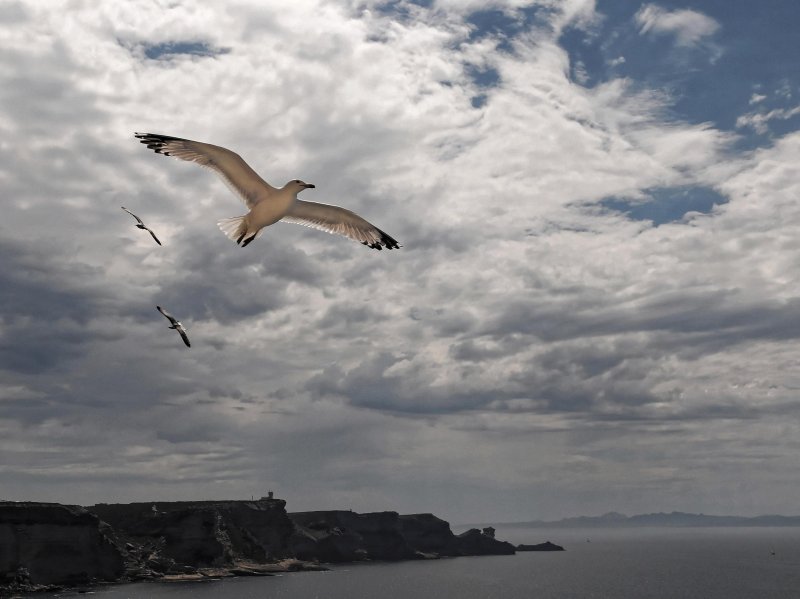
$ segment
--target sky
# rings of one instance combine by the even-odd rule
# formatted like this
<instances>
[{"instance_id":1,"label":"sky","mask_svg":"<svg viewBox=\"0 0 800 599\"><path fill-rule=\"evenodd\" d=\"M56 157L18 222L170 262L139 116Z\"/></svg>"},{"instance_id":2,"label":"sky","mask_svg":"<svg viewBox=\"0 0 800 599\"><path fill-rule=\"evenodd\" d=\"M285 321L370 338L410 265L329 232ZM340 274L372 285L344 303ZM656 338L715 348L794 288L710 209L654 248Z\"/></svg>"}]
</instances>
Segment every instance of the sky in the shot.
<instances>
[{"instance_id":1,"label":"sky","mask_svg":"<svg viewBox=\"0 0 800 599\"><path fill-rule=\"evenodd\" d=\"M0 499L77 503L250 498L272 490L292 511L327 509L434 513L454 523L551 519L616 511L630 514L674 510L715 514L797 514L800 495L800 87L798 2L734 0L639 1L617 0L328 0L200 2L190 0L0 1ZM353 209L400 242L402 249L378 252L342 237L279 222L243 250L221 234L215 222L245 213L244 206L211 171L150 152L132 136L137 130L182 137L230 147L275 186L296 178L316 184L300 197ZM162 305L186 325L193 347L186 347L154 306ZM140 215L165 244L159 248L120 206Z\"/></svg>"}]
</instances>

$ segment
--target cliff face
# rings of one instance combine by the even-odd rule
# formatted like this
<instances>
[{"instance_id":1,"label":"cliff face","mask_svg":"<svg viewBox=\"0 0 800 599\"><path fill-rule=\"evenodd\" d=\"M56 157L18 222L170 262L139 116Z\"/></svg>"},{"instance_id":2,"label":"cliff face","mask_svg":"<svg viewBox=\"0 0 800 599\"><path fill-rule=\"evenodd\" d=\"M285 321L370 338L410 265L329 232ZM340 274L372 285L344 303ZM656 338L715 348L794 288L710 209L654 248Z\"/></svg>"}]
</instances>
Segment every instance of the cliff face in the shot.
<instances>
[{"instance_id":1,"label":"cliff face","mask_svg":"<svg viewBox=\"0 0 800 599\"><path fill-rule=\"evenodd\" d=\"M418 559L446 556L501 554L515 553L512 545L495 540L491 534L474 529L456 537L447 522L429 514L400 515L395 512L356 513L349 511L323 511L286 514L284 500L266 498L256 501L154 502L125 504L99 504L89 508L41 503L0 502L0 595L51 586L69 586L176 575L183 578L272 572L313 567L296 559L329 562Z\"/></svg>"},{"instance_id":2,"label":"cliff face","mask_svg":"<svg viewBox=\"0 0 800 599\"><path fill-rule=\"evenodd\" d=\"M462 551L461 555L510 555L515 553L515 549L513 545L507 542L499 541L485 534L478 529L473 528L457 536L460 549Z\"/></svg>"},{"instance_id":3,"label":"cliff face","mask_svg":"<svg viewBox=\"0 0 800 599\"><path fill-rule=\"evenodd\" d=\"M115 581L125 572L125 551L110 528L83 507L56 504L25 502L0 502L0 592L3 586L13 589L33 588L38 585L76 585L99 581Z\"/></svg>"},{"instance_id":4,"label":"cliff face","mask_svg":"<svg viewBox=\"0 0 800 599\"><path fill-rule=\"evenodd\" d=\"M458 536L453 534L448 523L431 514L400 515L395 512L381 512L360 514L348 511L314 511L288 514L297 529L290 542L290 549L299 559L316 559L327 562L341 562L365 560L397 560L469 555L512 554L516 551L511 544L495 540L475 529Z\"/></svg>"},{"instance_id":5,"label":"cliff face","mask_svg":"<svg viewBox=\"0 0 800 599\"><path fill-rule=\"evenodd\" d=\"M461 555L458 541L451 531L449 523L431 514L414 514L412 515L401 515L400 520L402 533L410 546L420 553L444 556L454 556Z\"/></svg>"},{"instance_id":6,"label":"cliff face","mask_svg":"<svg viewBox=\"0 0 800 599\"><path fill-rule=\"evenodd\" d=\"M269 562L288 556L288 542L294 528L286 513L284 500L264 499L257 501L158 502L123 504L100 504L88 508L123 535L128 541L149 549L148 566L161 572L182 572L189 568L225 567L240 561Z\"/></svg>"},{"instance_id":7,"label":"cliff face","mask_svg":"<svg viewBox=\"0 0 800 599\"><path fill-rule=\"evenodd\" d=\"M361 514L349 511L316 511L292 513L289 516L297 529L290 542L290 549L300 559L316 559L326 562L344 562L371 559L388 560L413 559L416 553L409 547L401 533L399 518L397 512L381 512Z\"/></svg>"}]
</instances>

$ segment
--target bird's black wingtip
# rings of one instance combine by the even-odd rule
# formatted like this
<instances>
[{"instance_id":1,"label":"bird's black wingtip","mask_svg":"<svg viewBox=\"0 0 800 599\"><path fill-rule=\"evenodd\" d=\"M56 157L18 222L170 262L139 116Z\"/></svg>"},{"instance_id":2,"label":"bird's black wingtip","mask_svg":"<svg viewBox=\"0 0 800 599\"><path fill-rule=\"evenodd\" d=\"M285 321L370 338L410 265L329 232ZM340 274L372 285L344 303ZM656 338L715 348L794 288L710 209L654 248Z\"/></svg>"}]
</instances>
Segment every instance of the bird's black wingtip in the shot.
<instances>
[{"instance_id":1,"label":"bird's black wingtip","mask_svg":"<svg viewBox=\"0 0 800 599\"><path fill-rule=\"evenodd\" d=\"M379 230L381 237L379 241L371 247L377 246L376 249L382 249L381 245L389 250L395 249L399 249L401 247L397 241L393 238L384 232Z\"/></svg>"},{"instance_id":2,"label":"bird's black wingtip","mask_svg":"<svg viewBox=\"0 0 800 599\"><path fill-rule=\"evenodd\" d=\"M170 142L175 141L190 141L185 139L160 134L148 133L139 133L134 133L135 138L139 139L140 143L145 144L147 148L152 150L156 153L160 153L170 157L170 153L164 151L164 147Z\"/></svg>"},{"instance_id":3,"label":"bird's black wingtip","mask_svg":"<svg viewBox=\"0 0 800 599\"><path fill-rule=\"evenodd\" d=\"M369 247L380 251L384 249L384 248L389 250L394 249L398 249L402 246L393 238L379 229L377 230L381 236L379 240L371 242L367 241L362 241L361 243Z\"/></svg>"}]
</instances>

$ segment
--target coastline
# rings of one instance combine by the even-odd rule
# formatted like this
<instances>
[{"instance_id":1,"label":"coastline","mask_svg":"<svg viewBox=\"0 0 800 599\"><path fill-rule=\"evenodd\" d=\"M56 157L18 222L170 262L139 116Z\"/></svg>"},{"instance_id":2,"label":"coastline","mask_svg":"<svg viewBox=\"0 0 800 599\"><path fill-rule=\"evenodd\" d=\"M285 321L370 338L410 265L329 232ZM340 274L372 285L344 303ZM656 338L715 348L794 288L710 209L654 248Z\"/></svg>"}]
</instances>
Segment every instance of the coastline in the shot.
<instances>
[{"instance_id":1,"label":"coastline","mask_svg":"<svg viewBox=\"0 0 800 599\"><path fill-rule=\"evenodd\" d=\"M447 522L431 514L402 515L391 511L366 513L338 510L286 513L286 501L269 496L256 500L153 502L83 506L30 502L0 502L0 598L21 593L90 587L98 585L144 581L183 582L209 580L233 576L268 576L285 572L327 570L326 564L383 561L423 560L472 555L514 555L515 546L494 538L494 529L472 529L455 536Z\"/></svg>"}]
</instances>

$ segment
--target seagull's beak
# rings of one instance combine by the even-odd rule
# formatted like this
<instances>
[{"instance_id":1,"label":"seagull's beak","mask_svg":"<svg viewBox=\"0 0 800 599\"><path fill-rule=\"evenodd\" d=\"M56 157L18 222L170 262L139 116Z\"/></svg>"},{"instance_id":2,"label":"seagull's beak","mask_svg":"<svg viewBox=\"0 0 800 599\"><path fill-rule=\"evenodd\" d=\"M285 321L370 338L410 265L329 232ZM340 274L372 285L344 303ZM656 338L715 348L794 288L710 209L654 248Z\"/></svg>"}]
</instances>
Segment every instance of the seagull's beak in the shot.
<instances>
[{"instance_id":1,"label":"seagull's beak","mask_svg":"<svg viewBox=\"0 0 800 599\"><path fill-rule=\"evenodd\" d=\"M304 186L306 188L315 188L315 185L313 184L305 183Z\"/></svg>"}]
</instances>

